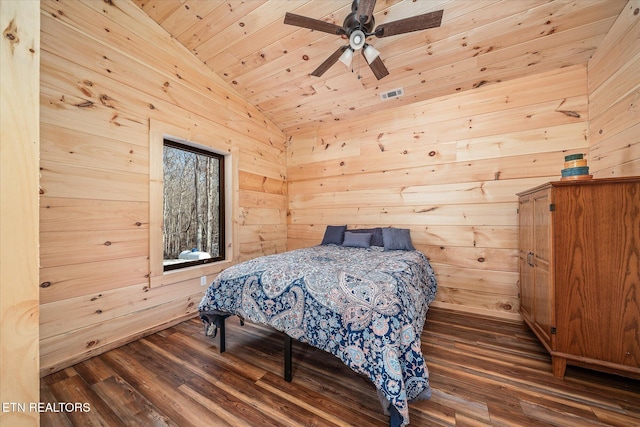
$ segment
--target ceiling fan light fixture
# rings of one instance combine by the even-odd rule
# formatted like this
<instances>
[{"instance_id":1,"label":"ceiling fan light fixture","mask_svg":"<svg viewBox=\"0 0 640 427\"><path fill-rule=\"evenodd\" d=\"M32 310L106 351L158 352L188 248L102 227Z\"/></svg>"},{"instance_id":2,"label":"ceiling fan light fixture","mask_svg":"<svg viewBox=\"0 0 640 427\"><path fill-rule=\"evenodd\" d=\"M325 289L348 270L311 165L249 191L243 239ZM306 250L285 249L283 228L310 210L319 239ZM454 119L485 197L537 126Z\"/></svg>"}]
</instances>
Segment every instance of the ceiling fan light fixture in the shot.
<instances>
[{"instance_id":1,"label":"ceiling fan light fixture","mask_svg":"<svg viewBox=\"0 0 640 427\"><path fill-rule=\"evenodd\" d=\"M367 44L365 44L363 53L368 63L371 64L375 59L379 57L380 53L379 51L372 46Z\"/></svg>"},{"instance_id":2,"label":"ceiling fan light fixture","mask_svg":"<svg viewBox=\"0 0 640 427\"><path fill-rule=\"evenodd\" d=\"M350 42L350 46L353 51L359 50L360 49L364 46L366 37L365 36L364 32L360 30L356 30L351 33L351 34L349 38Z\"/></svg>"},{"instance_id":3,"label":"ceiling fan light fixture","mask_svg":"<svg viewBox=\"0 0 640 427\"><path fill-rule=\"evenodd\" d=\"M338 60L343 63L347 68L350 67L353 57L353 55L354 51L349 47L347 47Z\"/></svg>"}]
</instances>

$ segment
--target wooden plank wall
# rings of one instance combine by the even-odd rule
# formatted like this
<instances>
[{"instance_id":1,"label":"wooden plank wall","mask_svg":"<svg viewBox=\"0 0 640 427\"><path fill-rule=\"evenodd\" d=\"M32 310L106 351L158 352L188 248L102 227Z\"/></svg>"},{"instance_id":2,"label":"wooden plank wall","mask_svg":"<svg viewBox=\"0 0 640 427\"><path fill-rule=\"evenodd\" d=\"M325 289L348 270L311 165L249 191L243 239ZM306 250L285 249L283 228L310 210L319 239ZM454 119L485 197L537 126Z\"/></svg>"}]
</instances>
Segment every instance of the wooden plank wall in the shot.
<instances>
[{"instance_id":1,"label":"wooden plank wall","mask_svg":"<svg viewBox=\"0 0 640 427\"><path fill-rule=\"evenodd\" d=\"M623 10L613 26L588 63L589 97L590 122L589 127L589 161L590 171L597 178L616 176L640 175L640 0L630 0Z\"/></svg>"},{"instance_id":2,"label":"wooden plank wall","mask_svg":"<svg viewBox=\"0 0 640 427\"><path fill-rule=\"evenodd\" d=\"M0 43L0 159L0 384L0 402L3 406L0 412L0 426L39 426L39 413L11 406L39 401L38 270L38 189L39 115L39 68L40 62L39 3L14 0L2 0L0 4L0 28L2 32Z\"/></svg>"},{"instance_id":3,"label":"wooden plank wall","mask_svg":"<svg viewBox=\"0 0 640 427\"><path fill-rule=\"evenodd\" d=\"M442 307L512 319L519 318L517 246L517 192L550 180L559 180L565 154L587 152L588 110L586 64L563 68L394 109L392 100L387 111L353 120L310 125L287 137L287 170L289 194L288 249L320 243L326 224L346 224L350 227L390 226L410 228L414 244L429 257L437 275L439 287L435 304Z\"/></svg>"},{"instance_id":4,"label":"wooden plank wall","mask_svg":"<svg viewBox=\"0 0 640 427\"><path fill-rule=\"evenodd\" d=\"M239 186L234 216L239 220L239 260L286 250L286 199L284 134L255 109L240 98L228 85L173 39L130 0L107 2L64 0L42 0L41 7L42 28L41 116L40 291L40 331L41 371L43 375L136 338L194 314L204 290L199 281L204 271L212 281L212 269L195 269L191 275L179 274L177 282L165 281L162 286L149 286L149 158L150 120L172 124L237 152Z\"/></svg>"}]
</instances>

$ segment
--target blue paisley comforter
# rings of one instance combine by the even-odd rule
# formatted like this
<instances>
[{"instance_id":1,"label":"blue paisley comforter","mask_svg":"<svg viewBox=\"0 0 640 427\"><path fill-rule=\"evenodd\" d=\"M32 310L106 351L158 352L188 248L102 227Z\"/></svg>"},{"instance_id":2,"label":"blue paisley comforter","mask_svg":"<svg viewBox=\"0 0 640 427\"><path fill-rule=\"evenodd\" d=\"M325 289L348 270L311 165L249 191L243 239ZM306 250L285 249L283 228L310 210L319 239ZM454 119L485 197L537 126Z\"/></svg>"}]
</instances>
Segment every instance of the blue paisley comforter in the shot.
<instances>
[{"instance_id":1,"label":"blue paisley comforter","mask_svg":"<svg viewBox=\"0 0 640 427\"><path fill-rule=\"evenodd\" d=\"M359 248L323 245L255 258L231 267L222 272L208 288L199 306L201 312L224 312L238 315L248 320L270 326L298 340L334 354L355 372L366 375L374 384L383 403L389 402L393 407L388 409L400 416L400 425L408 425L408 401L418 398L430 398L428 371L421 349L420 338L429 304L434 300L436 292L436 280L432 269L424 254L418 251L383 251L381 247Z\"/></svg>"}]
</instances>

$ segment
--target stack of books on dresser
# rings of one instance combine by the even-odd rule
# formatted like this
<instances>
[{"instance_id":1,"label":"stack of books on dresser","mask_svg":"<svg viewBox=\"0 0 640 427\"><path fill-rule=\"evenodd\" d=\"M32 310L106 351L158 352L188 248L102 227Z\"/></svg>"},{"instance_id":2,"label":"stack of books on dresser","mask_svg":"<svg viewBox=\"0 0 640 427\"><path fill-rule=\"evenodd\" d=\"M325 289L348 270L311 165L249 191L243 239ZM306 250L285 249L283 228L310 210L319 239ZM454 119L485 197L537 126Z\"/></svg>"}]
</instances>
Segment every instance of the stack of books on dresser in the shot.
<instances>
[{"instance_id":1,"label":"stack of books on dresser","mask_svg":"<svg viewBox=\"0 0 640 427\"><path fill-rule=\"evenodd\" d=\"M583 158L583 154L573 154L565 156L564 168L561 172L562 180L579 180L590 179L594 176L589 175L589 168L587 164L587 159Z\"/></svg>"}]
</instances>

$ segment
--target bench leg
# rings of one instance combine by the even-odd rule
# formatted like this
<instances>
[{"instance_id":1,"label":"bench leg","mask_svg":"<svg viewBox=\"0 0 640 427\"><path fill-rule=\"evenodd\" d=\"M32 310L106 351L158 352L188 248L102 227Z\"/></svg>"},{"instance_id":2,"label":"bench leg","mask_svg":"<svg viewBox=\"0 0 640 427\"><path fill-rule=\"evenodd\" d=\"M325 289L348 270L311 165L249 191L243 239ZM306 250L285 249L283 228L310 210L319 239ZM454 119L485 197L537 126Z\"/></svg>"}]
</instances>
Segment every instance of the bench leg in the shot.
<instances>
[{"instance_id":1,"label":"bench leg","mask_svg":"<svg viewBox=\"0 0 640 427\"><path fill-rule=\"evenodd\" d=\"M226 338L225 325L226 317L221 317L221 321L219 327L219 351L220 353L224 353L226 349Z\"/></svg>"},{"instance_id":2,"label":"bench leg","mask_svg":"<svg viewBox=\"0 0 640 427\"><path fill-rule=\"evenodd\" d=\"M290 382L292 381L292 338L288 335L284 333L284 377L285 381Z\"/></svg>"}]
</instances>

